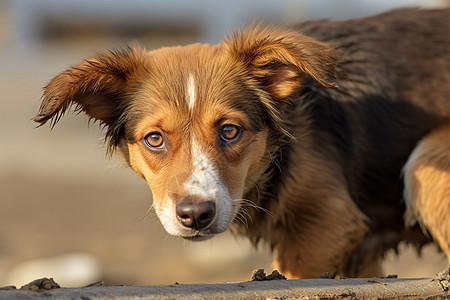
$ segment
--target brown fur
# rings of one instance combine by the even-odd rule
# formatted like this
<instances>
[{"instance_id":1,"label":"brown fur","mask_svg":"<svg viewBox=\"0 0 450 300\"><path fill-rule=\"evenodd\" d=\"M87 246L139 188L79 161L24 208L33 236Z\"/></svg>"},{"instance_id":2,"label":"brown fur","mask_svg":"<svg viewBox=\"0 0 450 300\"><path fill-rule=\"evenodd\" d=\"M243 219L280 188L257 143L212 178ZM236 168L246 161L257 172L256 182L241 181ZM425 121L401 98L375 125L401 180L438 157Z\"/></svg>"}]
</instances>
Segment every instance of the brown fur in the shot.
<instances>
[{"instance_id":1,"label":"brown fur","mask_svg":"<svg viewBox=\"0 0 450 300\"><path fill-rule=\"evenodd\" d=\"M448 255L449 227L447 220L449 212L448 183L434 179L448 177L449 145L443 142L449 127L443 127L450 117L449 11L422 11L410 8L368 18L338 22L318 21L304 23L296 30L257 26L234 34L216 46L196 44L146 52L138 47L100 55L71 68L57 76L46 86L40 112L34 120L42 124L51 119L55 123L70 105L74 104L107 127L106 137L110 150L119 148L132 169L148 182L154 196L155 209L163 224L170 233L192 239L209 237L231 228L235 233L247 236L256 245L260 240L268 243L275 251L274 265L291 278L313 277L322 272L335 271L345 276L367 276L380 274L378 263L386 251L404 241L420 246L430 241L417 224L404 225L405 206L402 200L403 186L401 171L411 153L419 153L406 167L406 193L410 195L414 213ZM177 222L174 212L178 204L188 200L192 203L214 201L218 216L207 229L187 229ZM225 142L219 138L223 124L232 124L242 129L242 134L232 142ZM144 139L152 132L160 134L165 142L159 149L149 148ZM203 181L213 185L200 191L188 188L199 187ZM433 146L441 158L428 153ZM428 195L435 195L431 202Z\"/></svg>"},{"instance_id":2,"label":"brown fur","mask_svg":"<svg viewBox=\"0 0 450 300\"><path fill-rule=\"evenodd\" d=\"M450 260L450 149L450 123L435 130L422 139L411 155L405 167L405 186L406 196L409 206L407 212L406 219L407 225L414 224L416 218L422 224L423 228L431 234Z\"/></svg>"}]
</instances>

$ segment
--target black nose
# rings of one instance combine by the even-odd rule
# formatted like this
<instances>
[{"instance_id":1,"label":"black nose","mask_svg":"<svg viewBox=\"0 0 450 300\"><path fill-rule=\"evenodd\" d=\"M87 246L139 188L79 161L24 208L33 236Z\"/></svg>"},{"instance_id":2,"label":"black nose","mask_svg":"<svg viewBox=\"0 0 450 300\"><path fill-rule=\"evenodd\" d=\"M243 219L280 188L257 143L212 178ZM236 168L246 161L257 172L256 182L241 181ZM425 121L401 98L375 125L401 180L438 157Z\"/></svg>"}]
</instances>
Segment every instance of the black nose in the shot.
<instances>
[{"instance_id":1,"label":"black nose","mask_svg":"<svg viewBox=\"0 0 450 300\"><path fill-rule=\"evenodd\" d=\"M178 220L186 227L198 230L207 227L212 221L214 217L215 213L215 204L211 201L204 201L195 203L189 202L182 202L176 205L176 212Z\"/></svg>"}]
</instances>

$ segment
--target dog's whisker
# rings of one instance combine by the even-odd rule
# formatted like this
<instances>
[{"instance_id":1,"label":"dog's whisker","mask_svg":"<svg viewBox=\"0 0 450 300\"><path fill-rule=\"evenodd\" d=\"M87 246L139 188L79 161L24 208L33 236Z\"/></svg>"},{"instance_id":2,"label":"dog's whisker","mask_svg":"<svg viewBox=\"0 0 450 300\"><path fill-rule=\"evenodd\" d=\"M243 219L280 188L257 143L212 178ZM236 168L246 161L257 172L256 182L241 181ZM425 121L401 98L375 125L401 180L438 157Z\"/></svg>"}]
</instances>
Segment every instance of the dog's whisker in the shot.
<instances>
[{"instance_id":1,"label":"dog's whisker","mask_svg":"<svg viewBox=\"0 0 450 300\"><path fill-rule=\"evenodd\" d=\"M247 211L243 210L241 210L238 214L243 220L244 221L242 222L245 226L247 230L249 228L249 224L253 224L253 220L251 216Z\"/></svg>"},{"instance_id":2,"label":"dog's whisker","mask_svg":"<svg viewBox=\"0 0 450 300\"><path fill-rule=\"evenodd\" d=\"M170 236L169 234L166 234L165 238L165 242L167 242Z\"/></svg>"},{"instance_id":3,"label":"dog's whisker","mask_svg":"<svg viewBox=\"0 0 450 300\"><path fill-rule=\"evenodd\" d=\"M249 228L249 222L247 217L240 211L236 213L228 213L224 215L226 219L227 218L232 220L236 223L241 224L247 229Z\"/></svg>"},{"instance_id":4,"label":"dog's whisker","mask_svg":"<svg viewBox=\"0 0 450 300\"><path fill-rule=\"evenodd\" d=\"M247 229L249 228L249 224L247 218L240 213L238 213L235 218L236 221L240 223Z\"/></svg>"},{"instance_id":5,"label":"dog's whisker","mask_svg":"<svg viewBox=\"0 0 450 300\"><path fill-rule=\"evenodd\" d=\"M256 203L260 203L261 199L261 195L260 188L256 182L251 180L248 180L248 183L254 186L257 194L255 199ZM255 202L254 204L256 205Z\"/></svg>"},{"instance_id":6,"label":"dog's whisker","mask_svg":"<svg viewBox=\"0 0 450 300\"><path fill-rule=\"evenodd\" d=\"M186 239L183 239L183 243L181 244L183 244L183 248L184 250L188 249L192 246L192 242Z\"/></svg>"},{"instance_id":7,"label":"dog's whisker","mask_svg":"<svg viewBox=\"0 0 450 300\"><path fill-rule=\"evenodd\" d=\"M245 207L249 207L254 209L260 212L262 212L268 215L273 218L275 218L274 214L270 211L267 209L257 205L252 201L247 199L234 199L233 202L235 202L239 204L240 206Z\"/></svg>"},{"instance_id":8,"label":"dog's whisker","mask_svg":"<svg viewBox=\"0 0 450 300\"><path fill-rule=\"evenodd\" d=\"M270 162L272 162L277 168L280 172L280 173L284 173L282 171L282 169L280 165L278 160L273 158L272 154L269 149L268 151L267 149L267 151L269 158ZM281 158L281 155L280 156Z\"/></svg>"},{"instance_id":9,"label":"dog's whisker","mask_svg":"<svg viewBox=\"0 0 450 300\"><path fill-rule=\"evenodd\" d=\"M257 199L258 203L259 203L261 199L261 195L259 187L257 184L258 183L253 182L254 187L255 186L257 193Z\"/></svg>"},{"instance_id":10,"label":"dog's whisker","mask_svg":"<svg viewBox=\"0 0 450 300\"><path fill-rule=\"evenodd\" d=\"M154 208L154 201L149 207L144 215L139 219L137 223L140 223L149 216L150 216L150 214ZM152 216L156 217L155 216L157 217L156 214Z\"/></svg>"},{"instance_id":11,"label":"dog's whisker","mask_svg":"<svg viewBox=\"0 0 450 300\"><path fill-rule=\"evenodd\" d=\"M108 172L108 174L113 172L112 171L119 168L120 167L125 166L123 165L116 164L114 165L110 165L106 166L103 170L103 173L101 174L106 174L104 173Z\"/></svg>"}]
</instances>

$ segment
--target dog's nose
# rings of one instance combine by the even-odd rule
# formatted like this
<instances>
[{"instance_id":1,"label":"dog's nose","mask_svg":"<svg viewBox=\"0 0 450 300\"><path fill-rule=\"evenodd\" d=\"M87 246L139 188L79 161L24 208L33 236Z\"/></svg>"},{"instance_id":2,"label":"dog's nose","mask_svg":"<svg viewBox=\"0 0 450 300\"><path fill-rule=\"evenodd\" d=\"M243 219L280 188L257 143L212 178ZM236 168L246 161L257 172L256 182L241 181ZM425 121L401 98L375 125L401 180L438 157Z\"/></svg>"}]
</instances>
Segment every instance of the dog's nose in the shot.
<instances>
[{"instance_id":1,"label":"dog's nose","mask_svg":"<svg viewBox=\"0 0 450 300\"><path fill-rule=\"evenodd\" d=\"M203 201L195 203L189 202L181 202L176 205L176 211L177 217L181 224L186 227L198 230L202 229L208 226L212 221L214 217L215 213L215 204L211 201Z\"/></svg>"}]
</instances>

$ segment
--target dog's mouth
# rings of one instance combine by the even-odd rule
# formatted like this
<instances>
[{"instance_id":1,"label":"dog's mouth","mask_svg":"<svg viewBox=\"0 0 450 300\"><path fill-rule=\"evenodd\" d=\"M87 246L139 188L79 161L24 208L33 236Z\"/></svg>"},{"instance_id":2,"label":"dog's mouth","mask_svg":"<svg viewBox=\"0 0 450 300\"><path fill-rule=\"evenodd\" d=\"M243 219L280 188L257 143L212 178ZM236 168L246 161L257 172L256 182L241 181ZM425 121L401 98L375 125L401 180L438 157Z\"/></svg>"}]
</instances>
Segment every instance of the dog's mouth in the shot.
<instances>
[{"instance_id":1,"label":"dog's mouth","mask_svg":"<svg viewBox=\"0 0 450 300\"><path fill-rule=\"evenodd\" d=\"M205 235L197 234L198 235L190 236L183 236L183 239L190 241L197 242L205 241L214 237L216 235L214 234L209 234Z\"/></svg>"},{"instance_id":2,"label":"dog's mouth","mask_svg":"<svg viewBox=\"0 0 450 300\"><path fill-rule=\"evenodd\" d=\"M209 239L211 239L217 235L222 233L226 231L228 229L228 225L226 228L217 228L217 227L213 225L213 226L198 230L195 230L183 231L178 234L178 236L188 241L192 241L197 242L205 241Z\"/></svg>"}]
</instances>

